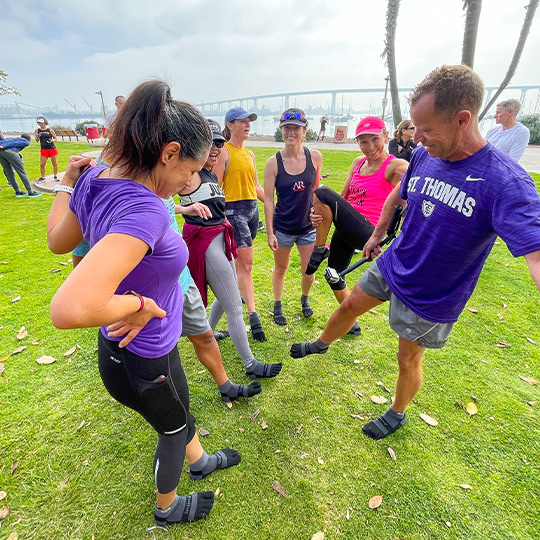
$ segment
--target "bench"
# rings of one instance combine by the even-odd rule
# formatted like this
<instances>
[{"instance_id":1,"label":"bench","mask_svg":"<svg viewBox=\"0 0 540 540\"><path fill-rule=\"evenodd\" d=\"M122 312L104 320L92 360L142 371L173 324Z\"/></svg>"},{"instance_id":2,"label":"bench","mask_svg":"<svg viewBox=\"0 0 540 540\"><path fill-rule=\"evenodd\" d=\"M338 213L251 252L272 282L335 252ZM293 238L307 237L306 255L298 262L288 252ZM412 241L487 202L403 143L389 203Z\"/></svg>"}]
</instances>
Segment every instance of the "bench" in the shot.
<instances>
[{"instance_id":1,"label":"bench","mask_svg":"<svg viewBox=\"0 0 540 540\"><path fill-rule=\"evenodd\" d=\"M64 137L68 137L71 142L71 137L75 137L78 142L78 137L83 137L82 135L74 130L58 130L57 129L56 134L62 137L62 140Z\"/></svg>"}]
</instances>

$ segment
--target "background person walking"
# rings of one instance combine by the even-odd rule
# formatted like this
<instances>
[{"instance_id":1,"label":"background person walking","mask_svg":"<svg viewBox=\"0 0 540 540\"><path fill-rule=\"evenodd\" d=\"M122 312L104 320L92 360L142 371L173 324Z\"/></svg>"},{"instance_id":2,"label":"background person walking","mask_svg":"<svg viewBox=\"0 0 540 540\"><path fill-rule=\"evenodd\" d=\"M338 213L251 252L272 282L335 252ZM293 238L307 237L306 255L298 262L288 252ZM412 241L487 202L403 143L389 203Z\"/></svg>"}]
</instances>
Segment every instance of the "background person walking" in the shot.
<instances>
[{"instance_id":1,"label":"background person walking","mask_svg":"<svg viewBox=\"0 0 540 540\"><path fill-rule=\"evenodd\" d=\"M54 180L58 182L58 170L57 159L58 151L54 143L57 139L55 132L48 127L48 121L45 117L41 116L36 118L36 121L40 127L35 131L35 140L40 142L41 147L40 156L40 171L41 177L36 182L37 185L45 180L46 172L46 163L50 157L53 167Z\"/></svg>"}]
</instances>

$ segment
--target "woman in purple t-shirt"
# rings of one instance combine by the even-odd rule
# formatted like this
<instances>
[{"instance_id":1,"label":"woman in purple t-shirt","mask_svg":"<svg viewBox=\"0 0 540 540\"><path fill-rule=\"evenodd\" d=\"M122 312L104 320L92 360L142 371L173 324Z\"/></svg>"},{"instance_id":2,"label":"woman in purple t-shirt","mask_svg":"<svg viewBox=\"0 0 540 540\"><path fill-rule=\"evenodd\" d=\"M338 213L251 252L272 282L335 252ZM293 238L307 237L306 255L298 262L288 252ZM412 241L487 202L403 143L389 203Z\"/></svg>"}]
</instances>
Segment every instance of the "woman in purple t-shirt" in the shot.
<instances>
[{"instance_id":1,"label":"woman in purple t-shirt","mask_svg":"<svg viewBox=\"0 0 540 540\"><path fill-rule=\"evenodd\" d=\"M181 237L172 230L168 212L161 200L177 193L205 163L212 140L207 121L192 105L172 100L168 86L162 81L149 81L136 88L118 115L113 133L103 155L110 167L92 167L80 175L90 162L90 158L72 157L66 174L55 190L57 194L49 215L47 229L49 248L56 253L69 253L83 238L90 244L91 250L58 290L51 303L51 320L57 328L101 327L98 337L98 365L104 385L116 400L140 413L158 433L159 440L154 460L154 474L157 490L155 519L159 526L198 520L207 516L213 504L213 491L178 497L176 491L186 454L190 465L191 479L200 480L214 470L237 464L241 457L233 450L225 449L208 456L202 449L195 432L194 419L189 410L188 388L176 345L181 332L182 296L178 279L188 259L187 247Z\"/></svg>"}]
</instances>

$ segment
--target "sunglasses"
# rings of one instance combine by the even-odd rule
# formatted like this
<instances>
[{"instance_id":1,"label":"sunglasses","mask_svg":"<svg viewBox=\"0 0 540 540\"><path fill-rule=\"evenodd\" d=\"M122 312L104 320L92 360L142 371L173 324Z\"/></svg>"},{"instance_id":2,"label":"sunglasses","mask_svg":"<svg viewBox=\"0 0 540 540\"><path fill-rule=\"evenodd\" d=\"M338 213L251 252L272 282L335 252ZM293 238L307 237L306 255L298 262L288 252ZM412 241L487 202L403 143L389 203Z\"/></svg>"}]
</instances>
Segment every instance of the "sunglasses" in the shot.
<instances>
[{"instance_id":1,"label":"sunglasses","mask_svg":"<svg viewBox=\"0 0 540 540\"><path fill-rule=\"evenodd\" d=\"M284 113L282 116L282 121L289 121L294 120L303 121L305 116L301 113L295 112L287 112L289 113Z\"/></svg>"},{"instance_id":2,"label":"sunglasses","mask_svg":"<svg viewBox=\"0 0 540 540\"><path fill-rule=\"evenodd\" d=\"M224 147L224 141L217 140L214 140L212 144L216 146L216 148L220 149Z\"/></svg>"},{"instance_id":3,"label":"sunglasses","mask_svg":"<svg viewBox=\"0 0 540 540\"><path fill-rule=\"evenodd\" d=\"M410 126L404 129L409 130L415 131L416 128L414 126Z\"/></svg>"}]
</instances>

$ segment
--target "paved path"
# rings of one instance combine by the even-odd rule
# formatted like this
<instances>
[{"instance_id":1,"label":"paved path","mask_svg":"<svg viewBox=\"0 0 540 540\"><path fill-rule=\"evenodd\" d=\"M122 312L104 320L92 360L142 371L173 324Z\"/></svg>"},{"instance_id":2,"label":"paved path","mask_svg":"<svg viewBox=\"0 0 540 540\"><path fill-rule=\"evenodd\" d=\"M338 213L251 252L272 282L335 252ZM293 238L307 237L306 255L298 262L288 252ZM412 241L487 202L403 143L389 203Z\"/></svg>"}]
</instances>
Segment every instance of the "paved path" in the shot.
<instances>
[{"instance_id":1,"label":"paved path","mask_svg":"<svg viewBox=\"0 0 540 540\"><path fill-rule=\"evenodd\" d=\"M56 183L54 179L53 173L45 177L45 181L38 184L33 183L33 185L37 191L40 191L44 193L53 193L53 189ZM79 154L85 156L89 156L93 158L97 157L101 154L101 150L96 150L94 151L90 151ZM66 171L57 173L59 180L61 180Z\"/></svg>"},{"instance_id":2,"label":"paved path","mask_svg":"<svg viewBox=\"0 0 540 540\"><path fill-rule=\"evenodd\" d=\"M526 171L540 174L540 146L528 146L519 163ZM358 151L358 145L355 143L316 142L310 141L305 144L308 148ZM55 183L52 174L45 177L45 181L35 186L36 189L45 193L52 193ZM269 141L248 141L247 147L266 147L283 148L284 143ZM80 155L94 157L100 156L101 150L95 150L86 152ZM58 176L60 180L65 172L59 172Z\"/></svg>"},{"instance_id":3,"label":"paved path","mask_svg":"<svg viewBox=\"0 0 540 540\"><path fill-rule=\"evenodd\" d=\"M519 162L522 167L528 172L536 173L540 173L540 146L528 146ZM355 143L342 143L326 142L320 143L309 141L305 144L309 148L358 151L358 145ZM268 141L248 141L247 146L254 147L276 147L283 148L284 143Z\"/></svg>"}]
</instances>

